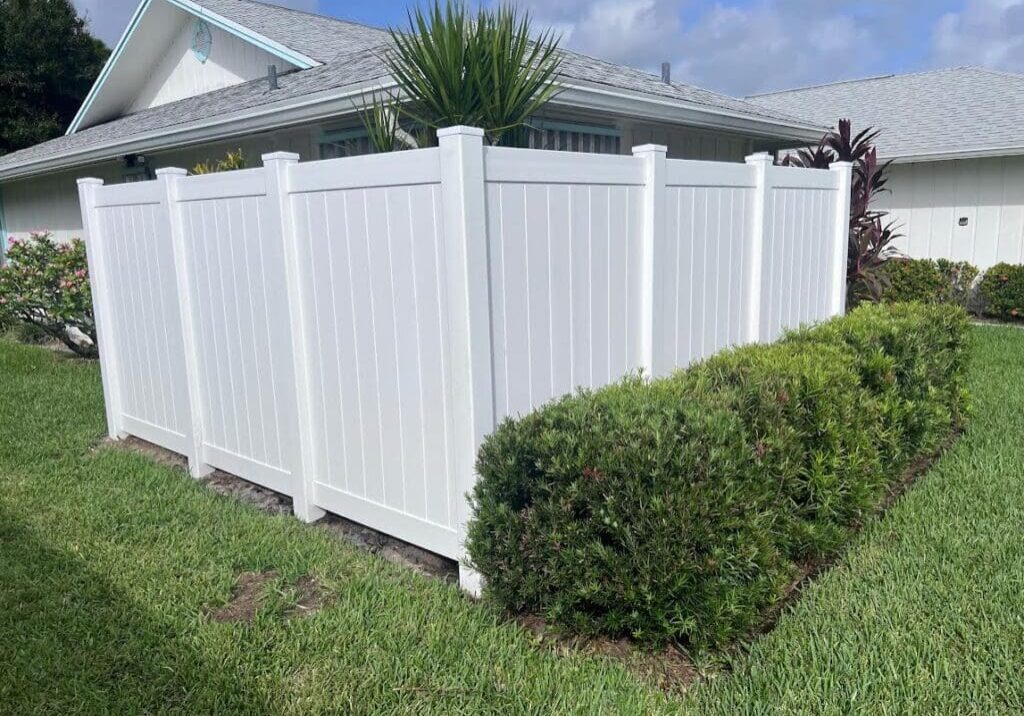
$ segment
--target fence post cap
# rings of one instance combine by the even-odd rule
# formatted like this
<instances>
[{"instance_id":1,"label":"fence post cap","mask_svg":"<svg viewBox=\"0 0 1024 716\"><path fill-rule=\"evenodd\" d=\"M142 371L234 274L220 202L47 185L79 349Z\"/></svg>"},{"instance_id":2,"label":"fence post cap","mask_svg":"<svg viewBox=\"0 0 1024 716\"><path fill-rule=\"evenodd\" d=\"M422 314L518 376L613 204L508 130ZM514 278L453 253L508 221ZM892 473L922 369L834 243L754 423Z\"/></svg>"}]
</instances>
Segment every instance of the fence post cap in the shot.
<instances>
[{"instance_id":1,"label":"fence post cap","mask_svg":"<svg viewBox=\"0 0 1024 716\"><path fill-rule=\"evenodd\" d=\"M187 176L188 172L184 168L169 167L157 169L154 174L158 177L167 176Z\"/></svg>"},{"instance_id":2,"label":"fence post cap","mask_svg":"<svg viewBox=\"0 0 1024 716\"><path fill-rule=\"evenodd\" d=\"M88 178L81 178L77 179L77 185L82 186L91 185L100 186L104 185L104 180L97 178L86 177Z\"/></svg>"},{"instance_id":3,"label":"fence post cap","mask_svg":"<svg viewBox=\"0 0 1024 716\"><path fill-rule=\"evenodd\" d=\"M772 164L775 160L769 152L758 152L745 157L745 163L748 164L762 164L760 163Z\"/></svg>"},{"instance_id":4,"label":"fence post cap","mask_svg":"<svg viewBox=\"0 0 1024 716\"><path fill-rule=\"evenodd\" d=\"M831 163L829 168L832 170L843 170L847 168L852 168L853 163L848 161L836 161Z\"/></svg>"},{"instance_id":5,"label":"fence post cap","mask_svg":"<svg viewBox=\"0 0 1024 716\"><path fill-rule=\"evenodd\" d=\"M298 162L300 159L300 155L296 153L279 151L265 154L263 154L261 158L264 163L271 161L279 161Z\"/></svg>"},{"instance_id":6,"label":"fence post cap","mask_svg":"<svg viewBox=\"0 0 1024 716\"><path fill-rule=\"evenodd\" d=\"M635 146L631 149L634 156L639 154L654 153L667 154L668 148L666 145L650 144Z\"/></svg>"},{"instance_id":7,"label":"fence post cap","mask_svg":"<svg viewBox=\"0 0 1024 716\"><path fill-rule=\"evenodd\" d=\"M482 128L460 125L438 129L437 136L441 138L452 136L465 136L478 137L482 138L484 135L484 131Z\"/></svg>"}]
</instances>

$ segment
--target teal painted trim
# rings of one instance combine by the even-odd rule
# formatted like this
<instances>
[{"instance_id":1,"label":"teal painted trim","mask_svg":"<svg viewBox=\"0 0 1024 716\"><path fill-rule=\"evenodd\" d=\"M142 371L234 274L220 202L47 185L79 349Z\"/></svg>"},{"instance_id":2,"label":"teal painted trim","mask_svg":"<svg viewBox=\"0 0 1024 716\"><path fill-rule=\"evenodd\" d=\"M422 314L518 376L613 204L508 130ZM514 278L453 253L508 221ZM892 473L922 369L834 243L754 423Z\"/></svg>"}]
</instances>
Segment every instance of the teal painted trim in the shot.
<instances>
[{"instance_id":1,"label":"teal painted trim","mask_svg":"<svg viewBox=\"0 0 1024 716\"><path fill-rule=\"evenodd\" d=\"M331 131L323 132L320 137L318 144L325 144L335 142L340 142L368 137L368 133L365 128L352 128L354 129Z\"/></svg>"},{"instance_id":2,"label":"teal painted trim","mask_svg":"<svg viewBox=\"0 0 1024 716\"><path fill-rule=\"evenodd\" d=\"M304 55L281 45L268 44L268 39L254 33L249 32L243 27L227 21L219 16L207 11L197 3L192 3L181 0L166 0L170 4L206 21L222 30L242 39L265 51L302 69L309 69L320 64Z\"/></svg>"},{"instance_id":3,"label":"teal painted trim","mask_svg":"<svg viewBox=\"0 0 1024 716\"><path fill-rule=\"evenodd\" d=\"M265 51L302 69L309 69L317 65L310 63L309 58L282 47L276 47L266 43L262 38L222 21L219 17L207 13L199 6L194 6L178 0L165 0L170 4L231 34L244 40ZM66 136L73 134L79 129L81 123L101 91L115 65L120 58L134 33L153 0L145 0L137 9L121 38L66 132Z\"/></svg>"},{"instance_id":4,"label":"teal painted trim","mask_svg":"<svg viewBox=\"0 0 1024 716\"><path fill-rule=\"evenodd\" d=\"M130 21L125 31L101 72L82 105L76 114L65 135L70 135L75 133L101 90L114 66L122 54L130 39L136 30L141 19L150 6L152 0L145 0L137 9Z\"/></svg>"},{"instance_id":5,"label":"teal painted trim","mask_svg":"<svg viewBox=\"0 0 1024 716\"><path fill-rule=\"evenodd\" d=\"M550 131L556 131L577 132L610 137L621 138L621 130L614 127L568 122L553 121L540 119L542 120L535 120L530 124L536 129Z\"/></svg>"}]
</instances>

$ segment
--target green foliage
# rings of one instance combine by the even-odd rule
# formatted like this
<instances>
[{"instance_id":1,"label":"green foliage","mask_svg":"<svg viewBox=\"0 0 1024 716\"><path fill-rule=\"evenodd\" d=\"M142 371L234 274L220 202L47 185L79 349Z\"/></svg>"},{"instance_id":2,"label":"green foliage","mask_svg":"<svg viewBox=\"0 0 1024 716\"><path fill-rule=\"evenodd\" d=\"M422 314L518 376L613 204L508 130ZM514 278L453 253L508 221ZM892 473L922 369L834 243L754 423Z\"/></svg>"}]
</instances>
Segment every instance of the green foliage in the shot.
<instances>
[{"instance_id":1,"label":"green foliage","mask_svg":"<svg viewBox=\"0 0 1024 716\"><path fill-rule=\"evenodd\" d=\"M97 342L84 242L76 239L69 243L58 243L48 234L33 234L29 240L10 239L6 265L0 268L0 327L14 328L27 324L32 332L40 331L61 342L77 354L86 357L97 357Z\"/></svg>"},{"instance_id":2,"label":"green foliage","mask_svg":"<svg viewBox=\"0 0 1024 716\"><path fill-rule=\"evenodd\" d=\"M418 7L409 12L407 30L390 30L393 47L385 56L385 62L398 84L403 100L399 103L393 98L378 99L362 116L375 148L391 150L406 147L398 123L398 114L433 134L441 127L464 125L482 127L491 144L499 144L515 134L556 92L553 81L561 62L557 49L558 39L549 31L532 38L530 15L509 4L493 9L482 7L472 16L463 4L436 0L426 11ZM392 140L379 137L391 131Z\"/></svg>"},{"instance_id":3,"label":"green foliage","mask_svg":"<svg viewBox=\"0 0 1024 716\"><path fill-rule=\"evenodd\" d=\"M1006 320L1020 320L1024 315L1024 265L1001 263L990 268L985 274L980 284L979 290L984 315Z\"/></svg>"},{"instance_id":4,"label":"green foliage","mask_svg":"<svg viewBox=\"0 0 1024 716\"><path fill-rule=\"evenodd\" d=\"M190 173L193 175L202 175L240 170L247 168L247 162L243 152L240 148L235 151L227 151L224 157L217 160L207 160L197 163L192 169Z\"/></svg>"},{"instance_id":5,"label":"green foliage","mask_svg":"<svg viewBox=\"0 0 1024 716\"><path fill-rule=\"evenodd\" d=\"M0 156L63 135L99 73L109 53L104 44L90 35L82 18L78 17L70 0L0 0L0 99Z\"/></svg>"},{"instance_id":6,"label":"green foliage","mask_svg":"<svg viewBox=\"0 0 1024 716\"><path fill-rule=\"evenodd\" d=\"M889 261L885 267L888 284L882 295L881 300L888 303L918 301L924 303L949 303L966 307L971 297L973 283L978 274L978 269L969 263L961 261L899 258Z\"/></svg>"},{"instance_id":7,"label":"green foliage","mask_svg":"<svg viewBox=\"0 0 1024 716\"><path fill-rule=\"evenodd\" d=\"M969 326L963 310L944 306L900 305L891 307L867 305L840 319L792 334L779 343L729 350L674 376L649 382L634 377L612 386L565 397L517 420L506 420L481 446L468 550L492 597L513 611L538 613L569 630L635 638L656 643L675 641L698 651L728 642L751 630L797 572L797 564L835 553L911 460L929 452L963 420L968 405L964 388Z\"/></svg>"}]
</instances>

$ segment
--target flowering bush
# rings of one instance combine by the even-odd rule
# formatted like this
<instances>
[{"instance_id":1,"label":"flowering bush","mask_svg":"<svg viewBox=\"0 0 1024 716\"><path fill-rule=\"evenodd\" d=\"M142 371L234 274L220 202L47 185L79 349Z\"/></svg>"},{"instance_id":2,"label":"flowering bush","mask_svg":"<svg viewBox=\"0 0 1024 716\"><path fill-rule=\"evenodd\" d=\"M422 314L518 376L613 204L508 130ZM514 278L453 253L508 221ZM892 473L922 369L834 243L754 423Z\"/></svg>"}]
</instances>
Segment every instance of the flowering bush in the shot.
<instances>
[{"instance_id":1,"label":"flowering bush","mask_svg":"<svg viewBox=\"0 0 1024 716\"><path fill-rule=\"evenodd\" d=\"M78 239L65 243L55 242L50 234L38 233L25 240L10 238L8 242L7 264L0 269L0 327L11 328L20 323L31 325L67 346L71 350L82 357L96 357L98 353L95 325L84 243Z\"/></svg>"}]
</instances>

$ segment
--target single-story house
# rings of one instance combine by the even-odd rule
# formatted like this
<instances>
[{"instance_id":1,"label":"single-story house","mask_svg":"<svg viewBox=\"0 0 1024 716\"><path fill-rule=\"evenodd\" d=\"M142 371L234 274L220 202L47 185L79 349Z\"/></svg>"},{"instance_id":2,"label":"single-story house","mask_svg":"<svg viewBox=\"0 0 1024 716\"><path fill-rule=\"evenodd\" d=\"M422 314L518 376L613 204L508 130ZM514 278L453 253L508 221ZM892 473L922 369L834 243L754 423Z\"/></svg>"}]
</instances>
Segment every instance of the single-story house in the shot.
<instances>
[{"instance_id":1,"label":"single-story house","mask_svg":"<svg viewBox=\"0 0 1024 716\"><path fill-rule=\"evenodd\" d=\"M143 0L65 136L0 157L0 228L5 236L47 229L63 240L78 235L82 228L75 178L92 175L111 183L152 178L154 168L165 166L189 167L240 147L251 162L269 151L294 151L307 161L367 152L370 148L356 110L375 94L394 87L381 56L391 39L386 30L247 0ZM826 127L779 111L568 51L558 81L562 91L532 123L531 145L541 148L627 154L632 146L652 142L668 145L670 157L741 161L745 155L816 140Z\"/></svg>"},{"instance_id":2,"label":"single-story house","mask_svg":"<svg viewBox=\"0 0 1024 716\"><path fill-rule=\"evenodd\" d=\"M882 131L877 142L880 159L893 161L888 193L879 198L877 207L891 212L903 235L897 247L912 257L966 260L984 269L1000 261L1024 264L1024 76L969 66L913 74L884 76L759 95L747 99L768 109L793 114L834 126L839 118L850 117L855 132L870 125Z\"/></svg>"}]
</instances>

